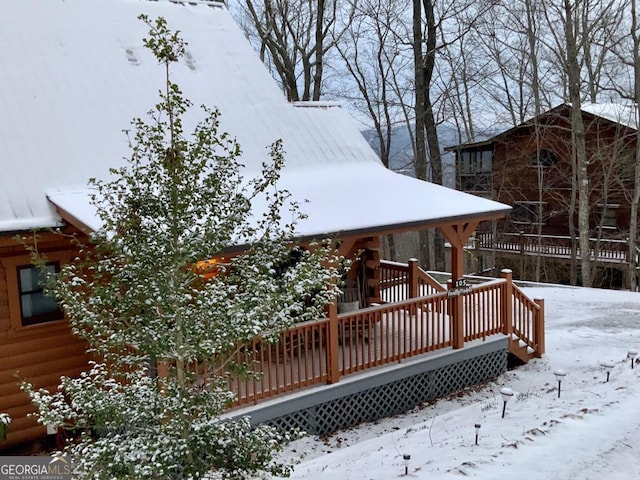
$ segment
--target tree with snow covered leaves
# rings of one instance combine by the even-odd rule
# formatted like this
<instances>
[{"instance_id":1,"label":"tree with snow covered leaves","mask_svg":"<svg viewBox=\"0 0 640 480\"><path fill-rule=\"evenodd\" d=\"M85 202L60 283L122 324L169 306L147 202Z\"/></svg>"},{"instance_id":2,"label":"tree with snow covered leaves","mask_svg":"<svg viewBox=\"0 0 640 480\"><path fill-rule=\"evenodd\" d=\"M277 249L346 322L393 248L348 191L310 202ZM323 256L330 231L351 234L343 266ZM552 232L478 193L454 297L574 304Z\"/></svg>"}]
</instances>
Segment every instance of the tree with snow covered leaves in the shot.
<instances>
[{"instance_id":1,"label":"tree with snow covered leaves","mask_svg":"<svg viewBox=\"0 0 640 480\"><path fill-rule=\"evenodd\" d=\"M233 363L236 350L256 337L275 341L292 322L319 317L338 292L328 287L338 281L343 262L327 244L313 244L301 249L294 244L296 222L303 218L296 203L276 186L284 160L282 144L277 140L270 148L271 163L263 165L262 175L248 181L241 176L240 147L231 136L219 130L219 112L203 107L204 117L190 137L184 133L182 118L191 106L170 78L170 66L182 57L186 43L160 19L141 18L151 29L145 44L165 68L166 87L146 123L139 119L132 121L131 156L125 167L113 170L113 181L91 181L95 188L93 199L104 228L93 236L76 261L63 267L51 291L60 299L74 332L86 340L97 361L79 379L63 378L58 392L36 391L28 384L23 385L39 409L40 422L75 431L76 435L67 447L78 478L105 479L199 479L208 472L216 478L242 478L262 471L287 476L291 466L274 460L274 453L290 438L268 426L250 427L248 419L225 420L221 414L234 398L224 382L227 372L250 372L250 366ZM220 369L208 371L207 388L198 387L188 367L214 358ZM215 275L203 275L200 261L219 257L239 245L246 246L216 265ZM268 208L257 213L251 203L257 199ZM156 365L167 366L165 375L154 375ZM282 212L292 217L290 222L283 221Z\"/></svg>"}]
</instances>

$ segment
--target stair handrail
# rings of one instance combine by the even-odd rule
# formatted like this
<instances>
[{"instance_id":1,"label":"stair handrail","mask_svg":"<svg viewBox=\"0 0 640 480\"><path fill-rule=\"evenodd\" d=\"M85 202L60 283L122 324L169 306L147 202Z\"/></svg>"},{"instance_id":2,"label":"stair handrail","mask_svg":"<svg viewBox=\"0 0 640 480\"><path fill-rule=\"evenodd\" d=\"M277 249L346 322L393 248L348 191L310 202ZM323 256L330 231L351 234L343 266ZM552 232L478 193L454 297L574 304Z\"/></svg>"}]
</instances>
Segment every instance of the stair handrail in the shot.
<instances>
[{"instance_id":1,"label":"stair handrail","mask_svg":"<svg viewBox=\"0 0 640 480\"><path fill-rule=\"evenodd\" d=\"M436 293L441 293L447 291L447 287L439 282L427 272L420 267L419 266L417 271L418 275L418 279L419 285L424 285L430 287L436 291Z\"/></svg>"},{"instance_id":2,"label":"stair handrail","mask_svg":"<svg viewBox=\"0 0 640 480\"><path fill-rule=\"evenodd\" d=\"M544 323L544 300L538 298L532 299L519 287L513 283L513 275L511 270L506 269L501 272L502 277L507 280L508 287L507 291L511 293L510 299L506 299L510 304L510 308L506 309L507 315L511 318L505 318L505 331L511 338L515 336L519 342L521 341L533 350L533 355L539 357L543 355L545 351ZM520 306L520 308L514 308L516 301ZM529 318L528 314L530 314L530 324Z\"/></svg>"}]
</instances>

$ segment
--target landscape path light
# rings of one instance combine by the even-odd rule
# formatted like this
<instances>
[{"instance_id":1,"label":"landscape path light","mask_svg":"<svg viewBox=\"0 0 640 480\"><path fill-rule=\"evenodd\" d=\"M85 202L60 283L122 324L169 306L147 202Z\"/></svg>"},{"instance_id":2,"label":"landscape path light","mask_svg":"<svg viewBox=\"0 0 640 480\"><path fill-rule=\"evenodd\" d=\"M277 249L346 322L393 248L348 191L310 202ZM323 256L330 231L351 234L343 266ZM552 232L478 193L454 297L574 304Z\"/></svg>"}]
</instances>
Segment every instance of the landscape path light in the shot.
<instances>
[{"instance_id":1,"label":"landscape path light","mask_svg":"<svg viewBox=\"0 0 640 480\"><path fill-rule=\"evenodd\" d=\"M408 475L409 461L410 463L411 455L409 454L403 454L403 458L405 469L405 476Z\"/></svg>"},{"instance_id":2,"label":"landscape path light","mask_svg":"<svg viewBox=\"0 0 640 480\"><path fill-rule=\"evenodd\" d=\"M476 423L474 427L475 427L475 445L478 445L479 432L480 432L481 425L478 423Z\"/></svg>"},{"instance_id":3,"label":"landscape path light","mask_svg":"<svg viewBox=\"0 0 640 480\"><path fill-rule=\"evenodd\" d=\"M503 417L504 419L507 404L509 400L513 397L514 393L510 388L504 387L503 387L500 391L503 401L502 419Z\"/></svg>"},{"instance_id":4,"label":"landscape path light","mask_svg":"<svg viewBox=\"0 0 640 480\"><path fill-rule=\"evenodd\" d=\"M628 349L627 356L629 358L631 358L631 367L633 370L634 366L634 361L638 354L638 351L634 349L630 349L629 351Z\"/></svg>"},{"instance_id":5,"label":"landscape path light","mask_svg":"<svg viewBox=\"0 0 640 480\"><path fill-rule=\"evenodd\" d=\"M567 374L565 370L561 369L559 369L554 372L554 374L558 383L558 391L557 398L560 398L561 392L561 383L564 378Z\"/></svg>"},{"instance_id":6,"label":"landscape path light","mask_svg":"<svg viewBox=\"0 0 640 480\"><path fill-rule=\"evenodd\" d=\"M606 382L609 382L610 375L611 371L614 367L614 364L611 362L603 362L600 364L603 369L605 369L606 373Z\"/></svg>"}]
</instances>

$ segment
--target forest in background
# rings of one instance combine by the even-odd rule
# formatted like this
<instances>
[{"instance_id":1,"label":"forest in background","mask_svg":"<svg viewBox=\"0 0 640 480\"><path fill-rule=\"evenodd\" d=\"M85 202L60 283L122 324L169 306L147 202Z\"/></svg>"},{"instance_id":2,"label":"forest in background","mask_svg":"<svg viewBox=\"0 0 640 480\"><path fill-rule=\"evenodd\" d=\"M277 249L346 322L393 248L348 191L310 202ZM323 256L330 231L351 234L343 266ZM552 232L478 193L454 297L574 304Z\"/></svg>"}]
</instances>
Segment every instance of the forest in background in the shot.
<instances>
[{"instance_id":1,"label":"forest in background","mask_svg":"<svg viewBox=\"0 0 640 480\"><path fill-rule=\"evenodd\" d=\"M588 200L587 158L583 125L579 114L583 103L638 103L640 87L638 0L247 0L228 0L231 11L290 101L339 101L363 126L385 165L406 164L416 178L443 184L443 149L447 146L480 140L497 131L507 129L565 102L573 108L571 146L576 196L576 244L588 252L590 206ZM418 241L420 262L428 268L444 269L443 239L435 232L422 232ZM628 192L631 209L630 244L636 245L638 206L640 198L640 153L636 147L633 191ZM394 162L392 141L403 128L409 140L408 161ZM586 255L579 268L582 285L590 285L591 266ZM395 253L394 239L389 239L391 256ZM444 145L442 131L452 132Z\"/></svg>"}]
</instances>

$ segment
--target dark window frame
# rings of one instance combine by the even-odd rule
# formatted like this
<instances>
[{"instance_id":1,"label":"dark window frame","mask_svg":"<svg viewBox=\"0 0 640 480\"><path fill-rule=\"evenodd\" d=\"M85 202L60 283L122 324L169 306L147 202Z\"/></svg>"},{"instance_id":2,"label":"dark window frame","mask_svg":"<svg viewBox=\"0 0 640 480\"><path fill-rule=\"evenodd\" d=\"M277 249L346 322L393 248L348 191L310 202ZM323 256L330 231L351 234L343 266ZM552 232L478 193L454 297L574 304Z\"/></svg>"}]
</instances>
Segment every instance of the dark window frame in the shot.
<instances>
[{"instance_id":1,"label":"dark window frame","mask_svg":"<svg viewBox=\"0 0 640 480\"><path fill-rule=\"evenodd\" d=\"M616 203L606 203L604 204L597 204L597 219L598 227L602 230L610 231L614 231L618 229L617 216L618 209L620 208L620 204Z\"/></svg>"},{"instance_id":2,"label":"dark window frame","mask_svg":"<svg viewBox=\"0 0 640 480\"><path fill-rule=\"evenodd\" d=\"M540 150L533 152L529 160L529 166L535 167L550 168L556 167L558 164L558 157L556 153L551 150L542 148Z\"/></svg>"},{"instance_id":3,"label":"dark window frame","mask_svg":"<svg viewBox=\"0 0 640 480\"><path fill-rule=\"evenodd\" d=\"M64 315L62 311L54 298L44 293L45 287L44 283L45 279L39 278L35 281L25 277L36 275L41 278L44 275L54 274L60 272L60 263L56 261L46 262L44 266L48 271L45 273L42 266L37 266L30 264L17 266L16 271L20 310L20 318L22 326L29 326L63 319ZM34 304L36 307L36 312L26 312L34 309ZM31 282L31 286L26 286L24 282ZM53 267L52 271L47 267Z\"/></svg>"},{"instance_id":4,"label":"dark window frame","mask_svg":"<svg viewBox=\"0 0 640 480\"><path fill-rule=\"evenodd\" d=\"M491 192L493 184L493 148L480 148L471 150L462 150L458 152L458 161L456 167L459 187L461 191L476 192Z\"/></svg>"},{"instance_id":5,"label":"dark window frame","mask_svg":"<svg viewBox=\"0 0 640 480\"><path fill-rule=\"evenodd\" d=\"M24 325L22 321L18 271L16 267L25 266L33 266L31 255L24 253L16 255L4 256L0 256L0 275L4 277L6 288L7 302L9 317L9 327L6 333L8 337L27 337L38 333L42 331L52 332L67 331L69 327L66 316L62 316L59 320L52 320L41 323L35 323L31 325ZM76 250L66 250L43 250L43 254L46 256L47 262L58 262L60 266L64 265L70 262Z\"/></svg>"},{"instance_id":6,"label":"dark window frame","mask_svg":"<svg viewBox=\"0 0 640 480\"><path fill-rule=\"evenodd\" d=\"M513 205L513 210L511 214L511 220L514 224L527 225L546 225L545 217L547 214L547 202L533 201L524 201L515 201ZM538 208L541 204L542 208L542 219L538 217Z\"/></svg>"}]
</instances>

